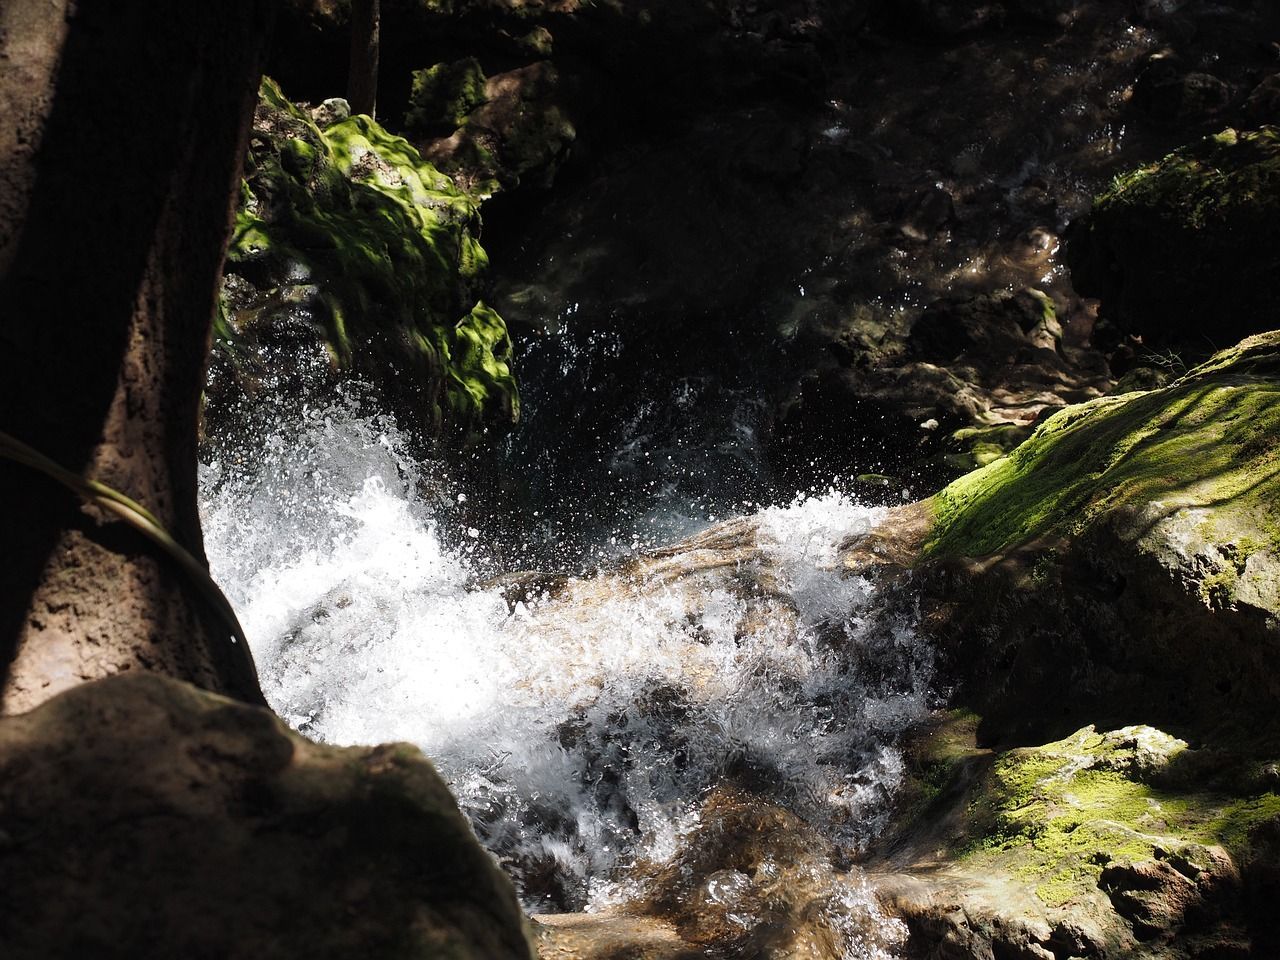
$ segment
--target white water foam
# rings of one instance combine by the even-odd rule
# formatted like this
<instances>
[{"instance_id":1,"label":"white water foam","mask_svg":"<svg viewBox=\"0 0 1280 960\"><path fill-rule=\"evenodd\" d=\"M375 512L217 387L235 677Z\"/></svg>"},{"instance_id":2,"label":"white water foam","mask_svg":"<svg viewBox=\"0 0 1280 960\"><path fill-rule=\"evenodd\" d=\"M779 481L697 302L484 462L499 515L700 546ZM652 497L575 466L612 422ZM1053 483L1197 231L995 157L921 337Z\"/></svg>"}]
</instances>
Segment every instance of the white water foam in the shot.
<instances>
[{"instance_id":1,"label":"white water foam","mask_svg":"<svg viewBox=\"0 0 1280 960\"><path fill-rule=\"evenodd\" d=\"M388 419L363 417L340 405L307 412L301 424L266 439L250 463L211 462L202 475L206 545L214 573L243 619L269 701L291 724L318 740L341 744L407 740L420 746L446 777L481 839L517 877L531 906L579 909L610 904L626 893L626 866L637 858L668 859L696 823L699 801L718 783L733 777L827 828L839 842L856 846L874 833L902 771L895 737L925 711L931 658L916 640L909 614L886 614L868 582L841 575L837 546L884 515L832 491L761 510L751 518L756 548L720 579L658 580L607 573L568 586L562 598L529 599L510 608L500 589L477 587L467 547L451 548L422 497L425 469L405 455L403 439ZM768 576L769 590L741 587L749 567Z\"/></svg>"}]
</instances>

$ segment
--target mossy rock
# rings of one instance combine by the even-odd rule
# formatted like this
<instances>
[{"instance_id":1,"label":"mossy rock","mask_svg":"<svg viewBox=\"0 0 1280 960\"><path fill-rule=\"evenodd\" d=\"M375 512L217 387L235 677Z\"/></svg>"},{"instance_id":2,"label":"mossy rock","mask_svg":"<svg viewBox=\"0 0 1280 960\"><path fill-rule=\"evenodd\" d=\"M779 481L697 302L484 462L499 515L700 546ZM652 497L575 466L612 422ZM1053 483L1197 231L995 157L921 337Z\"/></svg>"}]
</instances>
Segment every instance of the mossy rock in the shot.
<instances>
[{"instance_id":1,"label":"mossy rock","mask_svg":"<svg viewBox=\"0 0 1280 960\"><path fill-rule=\"evenodd\" d=\"M932 522L913 563L928 622L960 700L981 714L984 743L1044 742L1091 722L1118 726L1141 718L1188 740L1280 734L1274 706L1280 687L1273 665L1280 643L1280 332L1252 337L1161 389L1101 398L1060 410L1011 453L953 482L919 508Z\"/></svg>"},{"instance_id":2,"label":"mossy rock","mask_svg":"<svg viewBox=\"0 0 1280 960\"><path fill-rule=\"evenodd\" d=\"M228 257L226 285L215 344L248 376L267 368L266 355L289 339L322 345L335 372L351 371L380 385L428 432L474 436L487 426L513 422L518 415L518 395L511 369L511 343L502 319L475 296L488 259L473 233L478 220L478 203L427 162L406 140L391 135L367 116L352 116L322 129L307 112L287 100L274 82L263 80L243 189Z\"/></svg>"},{"instance_id":3,"label":"mossy rock","mask_svg":"<svg viewBox=\"0 0 1280 960\"><path fill-rule=\"evenodd\" d=\"M1205 344L1222 345L1280 324L1272 290L1280 271L1280 128L1266 126L1251 132L1229 129L1116 178L1110 189L1096 199L1093 210L1068 231L1066 253L1074 285L1083 295L1101 298L1101 323L1096 336L1115 344L1128 335L1140 336L1147 347L1176 347L1203 354Z\"/></svg>"},{"instance_id":4,"label":"mossy rock","mask_svg":"<svg viewBox=\"0 0 1280 960\"><path fill-rule=\"evenodd\" d=\"M1231 843L1237 854L1247 853L1248 829L1280 813L1280 797L1270 792L1244 798L1157 784L1189 745L1154 728L1139 725L1102 734L1089 726L1062 740L1039 747L1019 749L1000 754L970 801L967 835L960 849L960 858L996 865L1030 882L1046 906L1061 906L1096 889L1105 866L1118 862L1138 862L1154 858L1158 851Z\"/></svg>"},{"instance_id":5,"label":"mossy rock","mask_svg":"<svg viewBox=\"0 0 1280 960\"><path fill-rule=\"evenodd\" d=\"M876 881L880 892L911 926L913 955L924 955L928 943L968 944L957 956L1072 956L1177 960L1206 956L1264 955L1279 931L1267 896L1278 861L1272 836L1280 826L1280 781L1267 749L1193 746L1153 726L1137 724L1103 732L1091 724L1051 743L992 752L977 747L974 716L953 710L908 747L908 790L900 803L891 844L872 855L872 874L901 870ZM1231 953L1240 946L1262 952Z\"/></svg>"},{"instance_id":6,"label":"mossy rock","mask_svg":"<svg viewBox=\"0 0 1280 960\"><path fill-rule=\"evenodd\" d=\"M985 556L1038 539L1078 535L1123 508L1150 518L1153 505L1161 521L1179 516L1194 526L1205 541L1235 542L1241 573L1253 554L1280 555L1280 332L1250 338L1162 389L1106 397L1067 408L1046 419L1013 453L957 480L937 494L932 502L937 521L925 551L927 556Z\"/></svg>"},{"instance_id":7,"label":"mossy rock","mask_svg":"<svg viewBox=\"0 0 1280 960\"><path fill-rule=\"evenodd\" d=\"M485 89L486 78L479 63L473 56L451 63L440 63L413 73L409 107L405 116L405 128L413 133L424 134L435 132L449 133L464 123L468 114L487 100Z\"/></svg>"}]
</instances>

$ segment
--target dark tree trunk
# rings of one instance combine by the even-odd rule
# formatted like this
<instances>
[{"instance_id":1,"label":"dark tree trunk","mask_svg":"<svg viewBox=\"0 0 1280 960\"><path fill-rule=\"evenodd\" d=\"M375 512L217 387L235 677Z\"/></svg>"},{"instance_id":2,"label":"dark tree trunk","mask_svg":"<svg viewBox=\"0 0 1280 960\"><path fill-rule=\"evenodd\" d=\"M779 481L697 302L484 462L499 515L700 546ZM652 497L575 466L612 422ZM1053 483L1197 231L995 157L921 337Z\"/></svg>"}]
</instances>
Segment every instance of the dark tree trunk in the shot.
<instances>
[{"instance_id":1,"label":"dark tree trunk","mask_svg":"<svg viewBox=\"0 0 1280 960\"><path fill-rule=\"evenodd\" d=\"M351 9L352 26L347 98L353 113L373 116L375 112L379 61L380 0L352 0Z\"/></svg>"},{"instance_id":2,"label":"dark tree trunk","mask_svg":"<svg viewBox=\"0 0 1280 960\"><path fill-rule=\"evenodd\" d=\"M215 3L168 3L161 0L5 0L0 5L0 233L0 427L75 473L98 479L142 503L199 559L204 559L196 502L197 418L218 279L273 6L272 0L219 0ZM262 702L250 658L181 571L142 536L29 469L0 459L0 714L22 711L79 682L127 670L151 669L254 702Z\"/></svg>"}]
</instances>

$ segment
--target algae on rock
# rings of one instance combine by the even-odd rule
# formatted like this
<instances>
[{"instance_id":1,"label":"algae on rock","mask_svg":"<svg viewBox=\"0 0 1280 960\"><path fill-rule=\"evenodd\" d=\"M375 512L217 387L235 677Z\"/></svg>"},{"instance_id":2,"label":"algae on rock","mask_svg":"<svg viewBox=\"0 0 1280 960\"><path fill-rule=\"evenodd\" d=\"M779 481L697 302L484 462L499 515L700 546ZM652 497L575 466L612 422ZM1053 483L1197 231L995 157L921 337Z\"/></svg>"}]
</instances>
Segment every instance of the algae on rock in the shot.
<instances>
[{"instance_id":1,"label":"algae on rock","mask_svg":"<svg viewBox=\"0 0 1280 960\"><path fill-rule=\"evenodd\" d=\"M286 99L274 81L262 81L243 190L230 249L216 344L245 381L268 370L265 356L293 340L323 350L333 371L351 371L373 381L433 435L448 430L465 437L518 418L519 399L511 367L511 342L502 318L475 296L488 259L475 236L479 203L428 163L406 140L392 135L367 116L351 116L322 128L307 112ZM274 358L271 372L278 374L281 357Z\"/></svg>"},{"instance_id":2,"label":"algae on rock","mask_svg":"<svg viewBox=\"0 0 1280 960\"><path fill-rule=\"evenodd\" d=\"M1265 838L1280 822L1280 796L1274 768L1249 751L1195 747L1154 727L1137 724L1103 732L1091 724L1053 743L995 752L977 749L972 721L957 713L936 729L944 744L940 760L934 734L926 734L911 752L923 757L912 782L921 781L934 802L904 804L888 861L871 869L883 875L876 881L882 895L906 918L917 940L967 945L959 956L1085 956L1175 958L1247 955L1230 952L1249 946L1260 951L1276 941L1274 915L1264 900L1277 861Z\"/></svg>"}]
</instances>

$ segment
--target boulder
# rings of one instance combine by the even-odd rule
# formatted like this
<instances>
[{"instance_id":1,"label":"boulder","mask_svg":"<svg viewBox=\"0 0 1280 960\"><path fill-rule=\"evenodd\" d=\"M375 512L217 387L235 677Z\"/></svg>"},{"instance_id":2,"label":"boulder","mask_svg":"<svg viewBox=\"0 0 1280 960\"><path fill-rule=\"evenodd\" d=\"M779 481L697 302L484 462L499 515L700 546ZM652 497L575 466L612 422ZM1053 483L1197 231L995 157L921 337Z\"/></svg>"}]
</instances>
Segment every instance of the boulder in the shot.
<instances>
[{"instance_id":1,"label":"boulder","mask_svg":"<svg viewBox=\"0 0 1280 960\"><path fill-rule=\"evenodd\" d=\"M1277 577L1280 481L1274 466L1280 434L1280 333L1252 337L1160 390L1106 397L1055 413L1010 455L945 487L932 501L936 524L925 545L925 590L935 604L940 640L991 737L1042 737L1090 722L1129 722L1133 717L1182 729L1278 732L1272 707L1280 693L1268 664L1280 648L1280 581Z\"/></svg>"},{"instance_id":2,"label":"boulder","mask_svg":"<svg viewBox=\"0 0 1280 960\"><path fill-rule=\"evenodd\" d=\"M479 845L434 767L409 744L340 748L309 743L272 714L154 674L126 674L76 687L31 712L0 720L0 883L5 891L0 930L5 956L14 960L95 957L344 958L356 956L531 960L531 948L512 885Z\"/></svg>"},{"instance_id":3,"label":"boulder","mask_svg":"<svg viewBox=\"0 0 1280 960\"><path fill-rule=\"evenodd\" d=\"M1073 223L1067 234L1067 261L1078 292L1101 300L1096 340L1112 348L1129 336L1138 337L1149 348L1169 348L1203 356L1207 344L1222 347L1244 336L1271 328L1278 320L1270 289L1280 267L1280 129L1266 126L1252 132L1229 129L1116 178L1112 188L1097 198L1091 213Z\"/></svg>"}]
</instances>

